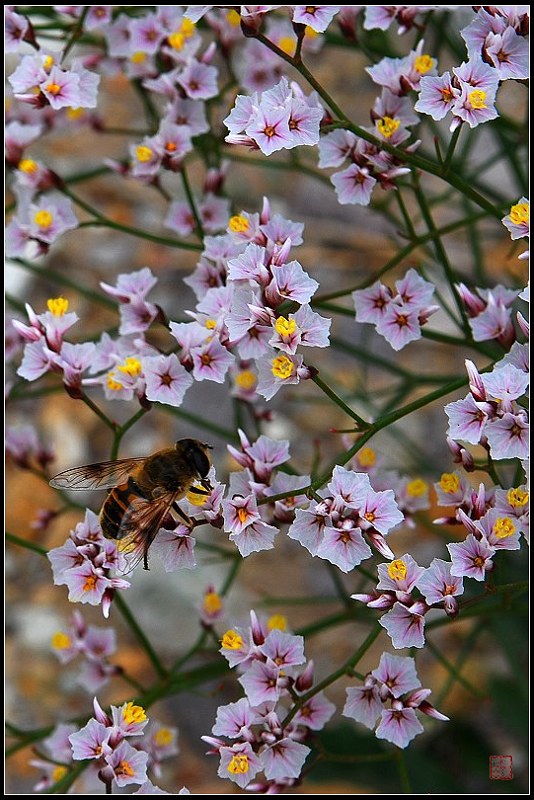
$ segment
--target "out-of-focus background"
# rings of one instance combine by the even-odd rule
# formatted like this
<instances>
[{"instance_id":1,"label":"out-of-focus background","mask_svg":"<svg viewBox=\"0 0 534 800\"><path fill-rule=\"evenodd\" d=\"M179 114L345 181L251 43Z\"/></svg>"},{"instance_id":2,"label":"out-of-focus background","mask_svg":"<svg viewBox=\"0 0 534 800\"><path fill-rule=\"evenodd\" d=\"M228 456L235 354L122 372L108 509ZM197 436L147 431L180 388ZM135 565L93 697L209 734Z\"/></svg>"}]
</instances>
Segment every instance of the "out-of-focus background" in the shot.
<instances>
[{"instance_id":1,"label":"out-of-focus background","mask_svg":"<svg viewBox=\"0 0 534 800\"><path fill-rule=\"evenodd\" d=\"M416 793L499 793L524 789L528 762L525 747L526 677L524 620L516 613L466 618L435 629L431 639L481 694L476 697L454 680L428 647L417 653L418 674L438 707L452 719L447 725L431 721L406 752L406 761ZM269 198L273 211L305 224L304 241L295 256L326 293L357 285L378 270L405 243L387 216L393 198L378 191L372 207L339 206L332 187L315 178L290 171L264 169L244 151L234 150L244 161L231 161L225 188L236 210L259 211L263 195ZM54 587L48 561L37 554L8 545L6 556L6 717L20 729L45 727L61 721L91 716L92 698L77 682L78 661L62 667L50 647L53 634L69 623L73 609L64 587ZM149 299L160 304L171 320L196 306L194 294L181 280L194 269L197 256L107 229L88 227L66 233L31 270L8 263L5 288L15 304L29 302L38 313L44 310L47 298L64 295L81 320L71 331L72 341L83 341L117 324L117 315L77 293L76 283L98 292L100 280L113 284L118 274L149 266L159 280ZM329 568L286 536L284 527L273 550L248 556L230 594L220 632L246 621L250 607L260 615L285 614L293 631L340 607ZM465 352L426 339L395 354L369 325L357 325L351 316L333 315L332 334L341 344L313 354L311 361L362 417L371 418L391 389L391 376L378 362L384 357L421 374L462 376ZM190 647L199 633L198 607L208 584L222 585L227 565L201 551L198 568L167 574L153 557L150 571L136 570L126 600L165 663L171 663ZM217 706L238 699L241 689L233 673L224 679L158 702L148 716L179 729L180 754L164 763L159 785L175 794L184 784L195 794L235 793L234 785L216 778L217 759L207 759L200 735L210 733ZM61 392L38 396L36 386L55 384L54 378L25 389L17 384L16 400L8 400L8 425L32 423L56 456L49 473L109 457L110 433L86 406ZM283 389L271 404L272 420L262 425L265 435L290 440L291 466L308 474L316 457L325 465L341 450L341 436L330 429L348 427L347 418L311 383ZM454 467L444 439L448 421L440 401L376 436L372 444L386 468L432 482ZM81 519L79 511L62 514L42 531L34 526L43 509L58 508L57 494L38 477L8 461L6 483L6 529L48 549L63 544L71 528ZM166 202L152 187L108 173L75 187L80 196L113 220L165 235ZM128 136L100 134L81 124L73 129L52 131L32 146L32 153L62 176L101 165L104 158L127 158ZM309 66L357 123L366 124L377 91L364 71L367 62L360 53L331 48L309 58ZM155 406L123 439L120 456L148 454L186 435L210 440L219 480L235 467L226 450L228 442L187 419ZM326 794L371 794L398 791L396 771L390 766L341 762L321 765L307 777L303 792ZM364 638L368 628L352 622L306 640L306 656L314 659L317 680L344 662ZM326 692L339 709L322 738L329 751L347 754L376 752L377 741L366 729L341 716L348 680L339 681ZM144 111L126 76L118 75L101 80L99 113L105 124L120 128L139 127ZM492 221L482 238L482 259L490 281L522 286L525 270L512 251L507 231ZM446 543L465 533L452 527L432 528L419 524L392 534L390 541L398 555L408 551L425 567L435 557L447 558ZM119 645L114 660L142 683L149 683L153 669L114 609L106 623L99 608L82 607L88 624L115 626ZM231 428L234 410L227 386L204 382L189 389L182 410ZM28 763L33 754L26 748L9 758L6 788L8 794L29 793L40 775ZM452 265L460 277L472 278L472 250L464 230L443 239ZM390 285L411 266L424 267L430 280L442 280L429 250L419 250L386 277ZM499 93L499 107L520 119L527 94L509 80ZM491 754L513 754L514 782L489 781L488 759ZM131 699L131 689L116 677L98 695L102 705ZM497 567L512 580L525 569L525 553L503 553ZM512 177L497 165L484 176L517 201ZM115 420L123 421L135 411L135 403L106 403L101 396L97 400ZM383 634L358 668L363 672L375 668L388 639ZM351 358L343 343L375 353L376 363ZM453 204L436 208L436 224L443 225L457 214ZM224 533L206 528L198 536L206 543L227 541ZM166 175L165 190L181 200L179 177ZM359 577L338 574L348 594L357 590ZM193 163L190 181L199 193L204 169ZM431 327L449 333L449 320L439 312ZM483 133L471 158L486 159ZM101 494L86 497L90 508L98 512ZM427 520L444 514L434 501ZM170 339L160 330L155 340L169 347ZM311 597L309 605L291 602L291 598ZM315 168L317 156L305 154L303 159ZM475 487L485 477L476 473L469 476ZM69 277L69 289L53 273ZM352 310L349 296L338 303ZM425 180L435 192L440 182Z\"/></svg>"}]
</instances>

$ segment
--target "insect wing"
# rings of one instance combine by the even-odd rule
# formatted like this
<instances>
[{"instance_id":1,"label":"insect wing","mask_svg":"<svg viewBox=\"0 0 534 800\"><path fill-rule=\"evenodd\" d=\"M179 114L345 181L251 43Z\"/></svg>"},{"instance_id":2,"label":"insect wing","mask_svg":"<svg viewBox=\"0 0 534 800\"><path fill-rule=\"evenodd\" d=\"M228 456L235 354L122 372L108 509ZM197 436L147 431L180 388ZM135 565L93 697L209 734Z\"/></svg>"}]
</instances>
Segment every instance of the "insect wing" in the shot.
<instances>
[{"instance_id":1,"label":"insect wing","mask_svg":"<svg viewBox=\"0 0 534 800\"><path fill-rule=\"evenodd\" d=\"M114 487L125 481L135 468L147 460L145 456L137 458L130 458L86 465L64 471L55 476L50 482L51 487L68 490L95 490Z\"/></svg>"},{"instance_id":2,"label":"insect wing","mask_svg":"<svg viewBox=\"0 0 534 800\"><path fill-rule=\"evenodd\" d=\"M142 559L146 559L148 551L166 515L172 507L174 502L183 493L180 491L166 492L154 500L147 500L139 497L132 500L124 514L116 538L118 549L127 556L128 564L128 571L132 571Z\"/></svg>"}]
</instances>

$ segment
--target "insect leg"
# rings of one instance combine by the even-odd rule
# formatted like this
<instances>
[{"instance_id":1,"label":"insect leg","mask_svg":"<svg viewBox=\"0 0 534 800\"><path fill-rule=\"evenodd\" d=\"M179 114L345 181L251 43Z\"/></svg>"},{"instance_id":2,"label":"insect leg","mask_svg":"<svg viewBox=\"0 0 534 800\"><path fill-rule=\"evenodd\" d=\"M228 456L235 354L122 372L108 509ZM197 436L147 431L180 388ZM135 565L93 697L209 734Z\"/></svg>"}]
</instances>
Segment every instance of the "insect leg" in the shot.
<instances>
[{"instance_id":1,"label":"insect leg","mask_svg":"<svg viewBox=\"0 0 534 800\"><path fill-rule=\"evenodd\" d=\"M192 522L191 520L179 506L175 501L172 505L173 510L178 514L188 527L192 527Z\"/></svg>"}]
</instances>

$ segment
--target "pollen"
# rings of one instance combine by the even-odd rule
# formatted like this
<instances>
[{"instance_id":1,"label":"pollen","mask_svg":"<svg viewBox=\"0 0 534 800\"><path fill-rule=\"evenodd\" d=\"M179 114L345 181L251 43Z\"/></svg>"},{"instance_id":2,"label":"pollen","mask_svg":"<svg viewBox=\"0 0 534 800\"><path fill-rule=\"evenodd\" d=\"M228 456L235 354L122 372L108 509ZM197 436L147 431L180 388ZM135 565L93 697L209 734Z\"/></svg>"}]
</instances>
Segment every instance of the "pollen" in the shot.
<instances>
[{"instance_id":1,"label":"pollen","mask_svg":"<svg viewBox=\"0 0 534 800\"><path fill-rule=\"evenodd\" d=\"M56 765L52 771L51 776L53 783L57 783L66 775L68 771L67 767L60 765Z\"/></svg>"},{"instance_id":2,"label":"pollen","mask_svg":"<svg viewBox=\"0 0 534 800\"><path fill-rule=\"evenodd\" d=\"M234 755L228 765L227 769L229 773L236 774L246 774L249 770L249 761L247 755L242 753Z\"/></svg>"},{"instance_id":3,"label":"pollen","mask_svg":"<svg viewBox=\"0 0 534 800\"><path fill-rule=\"evenodd\" d=\"M178 51L182 49L185 43L185 36L181 32L177 31L169 35L168 40L169 45L174 49Z\"/></svg>"},{"instance_id":4,"label":"pollen","mask_svg":"<svg viewBox=\"0 0 534 800\"><path fill-rule=\"evenodd\" d=\"M275 328L276 332L281 336L289 336L293 334L297 328L296 323L294 319L289 320L282 316L281 316L276 319Z\"/></svg>"},{"instance_id":5,"label":"pollen","mask_svg":"<svg viewBox=\"0 0 534 800\"><path fill-rule=\"evenodd\" d=\"M274 137L276 133L276 129L273 125L268 125L264 128L263 133L269 138L270 138Z\"/></svg>"},{"instance_id":6,"label":"pollen","mask_svg":"<svg viewBox=\"0 0 534 800\"><path fill-rule=\"evenodd\" d=\"M397 131L400 126L400 120L392 118L388 116L384 116L376 121L375 125L377 129L382 136L387 139L389 138Z\"/></svg>"},{"instance_id":7,"label":"pollen","mask_svg":"<svg viewBox=\"0 0 534 800\"><path fill-rule=\"evenodd\" d=\"M267 629L272 630L277 629L283 631L287 630L287 620L285 616L280 614L275 614L268 618L267 625Z\"/></svg>"},{"instance_id":8,"label":"pollen","mask_svg":"<svg viewBox=\"0 0 534 800\"><path fill-rule=\"evenodd\" d=\"M145 53L141 51L136 51L138 52L133 53L130 59L133 64L140 64L144 63L147 57L146 53Z\"/></svg>"},{"instance_id":9,"label":"pollen","mask_svg":"<svg viewBox=\"0 0 534 800\"><path fill-rule=\"evenodd\" d=\"M450 87L440 88L439 90L445 103L449 104L453 101L454 97L454 95L451 88Z\"/></svg>"},{"instance_id":10,"label":"pollen","mask_svg":"<svg viewBox=\"0 0 534 800\"><path fill-rule=\"evenodd\" d=\"M287 356L281 355L272 360L272 374L276 377L285 380L292 376L293 370L293 363Z\"/></svg>"},{"instance_id":11,"label":"pollen","mask_svg":"<svg viewBox=\"0 0 534 800\"><path fill-rule=\"evenodd\" d=\"M62 631L57 631L53 636L51 642L52 647L57 650L65 650L71 647L72 641L70 636Z\"/></svg>"},{"instance_id":12,"label":"pollen","mask_svg":"<svg viewBox=\"0 0 534 800\"><path fill-rule=\"evenodd\" d=\"M46 55L43 59L43 68L48 71L51 69L54 64L54 60L53 56L49 55Z\"/></svg>"},{"instance_id":13,"label":"pollen","mask_svg":"<svg viewBox=\"0 0 534 800\"><path fill-rule=\"evenodd\" d=\"M364 447L357 455L357 459L359 464L363 467L369 467L373 466L376 462L376 453L374 449L370 447Z\"/></svg>"},{"instance_id":14,"label":"pollen","mask_svg":"<svg viewBox=\"0 0 534 800\"><path fill-rule=\"evenodd\" d=\"M212 330L216 329L217 325L217 321L213 319L207 319L205 322L205 326L208 330Z\"/></svg>"},{"instance_id":15,"label":"pollen","mask_svg":"<svg viewBox=\"0 0 534 800\"><path fill-rule=\"evenodd\" d=\"M93 591L96 585L97 581L97 577L93 575L89 575L91 576L88 576L83 586L83 590L84 592L88 592Z\"/></svg>"},{"instance_id":16,"label":"pollen","mask_svg":"<svg viewBox=\"0 0 534 800\"><path fill-rule=\"evenodd\" d=\"M126 760L122 760L119 765L117 769L117 773L130 777L135 777L135 772L130 763Z\"/></svg>"},{"instance_id":17,"label":"pollen","mask_svg":"<svg viewBox=\"0 0 534 800\"><path fill-rule=\"evenodd\" d=\"M29 175L36 173L38 168L37 162L32 159L22 159L18 165L18 169L22 172Z\"/></svg>"},{"instance_id":18,"label":"pollen","mask_svg":"<svg viewBox=\"0 0 534 800\"><path fill-rule=\"evenodd\" d=\"M61 91L62 87L58 84L52 82L46 86L46 90L51 94L55 96L59 94Z\"/></svg>"},{"instance_id":19,"label":"pollen","mask_svg":"<svg viewBox=\"0 0 534 800\"><path fill-rule=\"evenodd\" d=\"M434 59L430 55L426 54L422 54L415 59L414 64L414 68L419 74L424 75L432 69L436 63Z\"/></svg>"},{"instance_id":20,"label":"pollen","mask_svg":"<svg viewBox=\"0 0 534 800\"><path fill-rule=\"evenodd\" d=\"M208 353L204 353L200 358L201 363L205 366L210 366L214 359Z\"/></svg>"},{"instance_id":21,"label":"pollen","mask_svg":"<svg viewBox=\"0 0 534 800\"><path fill-rule=\"evenodd\" d=\"M142 163L148 163L154 154L152 149L144 145L141 145L136 148L135 152L137 160Z\"/></svg>"},{"instance_id":22,"label":"pollen","mask_svg":"<svg viewBox=\"0 0 534 800\"><path fill-rule=\"evenodd\" d=\"M481 556L476 556L473 560L473 565L479 568L483 567L485 563L485 559Z\"/></svg>"},{"instance_id":23,"label":"pollen","mask_svg":"<svg viewBox=\"0 0 534 800\"><path fill-rule=\"evenodd\" d=\"M176 151L177 150L177 146L175 142L171 141L170 141L165 144L165 148L166 152L172 153Z\"/></svg>"},{"instance_id":24,"label":"pollen","mask_svg":"<svg viewBox=\"0 0 534 800\"><path fill-rule=\"evenodd\" d=\"M122 384L115 380L114 375L115 373L112 371L108 373L107 380L107 387L112 391L119 391L124 388Z\"/></svg>"},{"instance_id":25,"label":"pollen","mask_svg":"<svg viewBox=\"0 0 534 800\"><path fill-rule=\"evenodd\" d=\"M507 493L507 500L510 506L514 508L518 508L526 505L529 501L529 492L520 488L510 488Z\"/></svg>"},{"instance_id":26,"label":"pollen","mask_svg":"<svg viewBox=\"0 0 534 800\"><path fill-rule=\"evenodd\" d=\"M235 650L239 650L243 645L243 639L234 629L230 629L226 631L221 640L222 647L225 649Z\"/></svg>"},{"instance_id":27,"label":"pollen","mask_svg":"<svg viewBox=\"0 0 534 800\"><path fill-rule=\"evenodd\" d=\"M469 101L473 109L478 110L487 108L487 104L485 102L487 96L485 91L478 89L476 89L469 94Z\"/></svg>"},{"instance_id":28,"label":"pollen","mask_svg":"<svg viewBox=\"0 0 534 800\"><path fill-rule=\"evenodd\" d=\"M525 224L529 224L529 203L527 202L525 203L518 203L511 207L509 216L512 222L517 225Z\"/></svg>"},{"instance_id":29,"label":"pollen","mask_svg":"<svg viewBox=\"0 0 534 800\"><path fill-rule=\"evenodd\" d=\"M211 616L220 613L223 607L223 603L221 597L217 592L213 591L212 592L208 592L204 595L203 604L203 608L206 613Z\"/></svg>"},{"instance_id":30,"label":"pollen","mask_svg":"<svg viewBox=\"0 0 534 800\"><path fill-rule=\"evenodd\" d=\"M54 219L52 213L47 210L43 209L36 212L34 216L34 221L36 225L43 229L48 229L52 224Z\"/></svg>"},{"instance_id":31,"label":"pollen","mask_svg":"<svg viewBox=\"0 0 534 800\"><path fill-rule=\"evenodd\" d=\"M406 489L407 495L410 497L419 497L424 496L428 489L428 484L422 479L418 478L411 481L407 484Z\"/></svg>"},{"instance_id":32,"label":"pollen","mask_svg":"<svg viewBox=\"0 0 534 800\"><path fill-rule=\"evenodd\" d=\"M388 565L387 570L389 577L393 580L403 580L406 578L408 570L405 561L398 559L393 561Z\"/></svg>"},{"instance_id":33,"label":"pollen","mask_svg":"<svg viewBox=\"0 0 534 800\"><path fill-rule=\"evenodd\" d=\"M285 53L290 56L294 55L296 47L296 43L295 39L290 36L282 36L278 42L278 47Z\"/></svg>"},{"instance_id":34,"label":"pollen","mask_svg":"<svg viewBox=\"0 0 534 800\"><path fill-rule=\"evenodd\" d=\"M174 736L173 731L168 728L164 727L159 729L154 736L154 743L159 747L164 747L168 746L173 742Z\"/></svg>"},{"instance_id":35,"label":"pollen","mask_svg":"<svg viewBox=\"0 0 534 800\"><path fill-rule=\"evenodd\" d=\"M70 121L74 121L78 120L84 116L85 112L83 108L79 107L69 107L66 111L66 115Z\"/></svg>"},{"instance_id":36,"label":"pollen","mask_svg":"<svg viewBox=\"0 0 534 800\"><path fill-rule=\"evenodd\" d=\"M131 701L126 704L126 706L123 711L123 717L124 721L128 724L139 723L144 721L147 719L145 711L142 706L134 705Z\"/></svg>"},{"instance_id":37,"label":"pollen","mask_svg":"<svg viewBox=\"0 0 534 800\"><path fill-rule=\"evenodd\" d=\"M376 517L375 513L372 511L366 511L363 516L368 522L373 523Z\"/></svg>"},{"instance_id":38,"label":"pollen","mask_svg":"<svg viewBox=\"0 0 534 800\"><path fill-rule=\"evenodd\" d=\"M257 379L254 373L250 370L244 370L235 375L235 382L237 386L241 389L245 391L250 391L254 390L257 384Z\"/></svg>"},{"instance_id":39,"label":"pollen","mask_svg":"<svg viewBox=\"0 0 534 800\"><path fill-rule=\"evenodd\" d=\"M247 218L241 215L235 215L230 218L228 226L231 232L236 233L245 233L250 229L250 224Z\"/></svg>"},{"instance_id":40,"label":"pollen","mask_svg":"<svg viewBox=\"0 0 534 800\"><path fill-rule=\"evenodd\" d=\"M247 520L249 515L245 508L242 507L237 510L237 515L241 523L244 524Z\"/></svg>"},{"instance_id":41,"label":"pollen","mask_svg":"<svg viewBox=\"0 0 534 800\"><path fill-rule=\"evenodd\" d=\"M59 317L64 315L68 310L69 305L69 301L61 296L57 298L51 298L47 300L47 307L50 312L55 316Z\"/></svg>"},{"instance_id":42,"label":"pollen","mask_svg":"<svg viewBox=\"0 0 534 800\"><path fill-rule=\"evenodd\" d=\"M227 12L226 17L227 20L230 25L236 27L240 25L241 19L240 14L232 9Z\"/></svg>"},{"instance_id":43,"label":"pollen","mask_svg":"<svg viewBox=\"0 0 534 800\"><path fill-rule=\"evenodd\" d=\"M503 517L497 519L493 527L493 531L497 537L497 538L502 539L511 536L515 533L516 527L514 523L511 518L507 517Z\"/></svg>"},{"instance_id":44,"label":"pollen","mask_svg":"<svg viewBox=\"0 0 534 800\"><path fill-rule=\"evenodd\" d=\"M451 494L455 494L460 487L460 480L458 476L453 473L443 473L440 479L439 484L440 488L446 493Z\"/></svg>"},{"instance_id":45,"label":"pollen","mask_svg":"<svg viewBox=\"0 0 534 800\"><path fill-rule=\"evenodd\" d=\"M135 357L127 357L123 365L118 365L117 369L121 372L130 376L131 377L136 377L140 374L142 370L142 366L140 361Z\"/></svg>"}]
</instances>

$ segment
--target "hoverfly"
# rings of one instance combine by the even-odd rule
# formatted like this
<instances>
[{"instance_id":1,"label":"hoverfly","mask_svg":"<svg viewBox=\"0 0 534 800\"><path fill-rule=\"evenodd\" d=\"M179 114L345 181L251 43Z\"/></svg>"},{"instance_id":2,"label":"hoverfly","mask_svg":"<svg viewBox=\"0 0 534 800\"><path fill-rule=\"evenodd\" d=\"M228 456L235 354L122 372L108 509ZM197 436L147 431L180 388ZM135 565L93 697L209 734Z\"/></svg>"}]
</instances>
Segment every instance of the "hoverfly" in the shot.
<instances>
[{"instance_id":1,"label":"hoverfly","mask_svg":"<svg viewBox=\"0 0 534 800\"><path fill-rule=\"evenodd\" d=\"M108 493L100 512L99 519L104 536L118 541L120 551L127 553L135 552L138 559L143 558L144 569L148 569L148 551L166 515L172 509L177 512L187 525L191 527L191 520L176 503L189 492L205 496L210 494L212 487L206 477L212 464L209 455L210 446L197 440L186 438L177 441L174 448L166 448L146 457L129 458L81 466L61 472L49 482L52 487L67 490L91 490L108 489Z\"/></svg>"}]
</instances>

